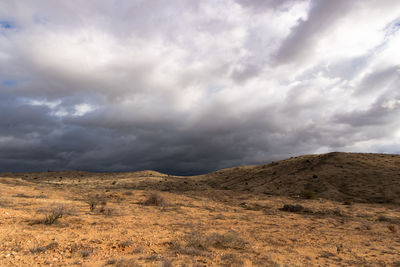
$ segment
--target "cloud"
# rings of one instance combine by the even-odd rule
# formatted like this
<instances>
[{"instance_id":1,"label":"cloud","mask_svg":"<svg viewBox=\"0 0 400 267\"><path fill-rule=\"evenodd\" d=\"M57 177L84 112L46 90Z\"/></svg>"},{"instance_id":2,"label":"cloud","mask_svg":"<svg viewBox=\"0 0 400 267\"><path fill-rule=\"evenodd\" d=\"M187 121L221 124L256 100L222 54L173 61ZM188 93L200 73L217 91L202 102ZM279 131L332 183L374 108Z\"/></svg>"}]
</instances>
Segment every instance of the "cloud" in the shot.
<instances>
[{"instance_id":1,"label":"cloud","mask_svg":"<svg viewBox=\"0 0 400 267\"><path fill-rule=\"evenodd\" d=\"M41 0L34 3L5 1L0 6L0 171L63 169L78 169L103 171L151 169L180 174L194 174L237 165L262 163L294 155L335 150L364 150L382 152L400 152L394 141L400 129L397 119L399 107L399 52L400 35L397 29L399 5L397 1L380 2L374 1L243 1L239 0L213 1L175 1L167 5L156 1L92 1L58 2Z\"/></svg>"},{"instance_id":2,"label":"cloud","mask_svg":"<svg viewBox=\"0 0 400 267\"><path fill-rule=\"evenodd\" d=\"M277 61L284 63L304 60L312 54L316 44L324 33L330 30L333 25L342 17L355 5L357 1L335 0L329 0L327 1L311 1L311 6L308 14L308 18L305 20L300 19L289 35L283 43L277 53L276 57Z\"/></svg>"}]
</instances>

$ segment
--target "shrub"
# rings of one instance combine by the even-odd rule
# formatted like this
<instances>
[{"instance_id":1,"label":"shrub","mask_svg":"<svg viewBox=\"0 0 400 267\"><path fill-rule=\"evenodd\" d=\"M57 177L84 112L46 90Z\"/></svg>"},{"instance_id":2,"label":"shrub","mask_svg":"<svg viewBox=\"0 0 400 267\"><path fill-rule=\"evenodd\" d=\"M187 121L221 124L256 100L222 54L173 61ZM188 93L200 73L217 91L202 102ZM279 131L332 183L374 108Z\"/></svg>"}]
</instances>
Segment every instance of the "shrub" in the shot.
<instances>
[{"instance_id":1,"label":"shrub","mask_svg":"<svg viewBox=\"0 0 400 267\"><path fill-rule=\"evenodd\" d=\"M396 227L393 225L389 225L387 226L389 230L393 233L396 233L397 231Z\"/></svg>"},{"instance_id":2,"label":"shrub","mask_svg":"<svg viewBox=\"0 0 400 267\"><path fill-rule=\"evenodd\" d=\"M46 215L43 221L44 224L49 225L53 224L60 218L64 215L65 215L66 211L65 207L61 206L60 206L51 210L50 213L46 214Z\"/></svg>"},{"instance_id":3,"label":"shrub","mask_svg":"<svg viewBox=\"0 0 400 267\"><path fill-rule=\"evenodd\" d=\"M163 267L172 267L173 265L171 260L165 259L161 259L161 260L158 266Z\"/></svg>"},{"instance_id":4,"label":"shrub","mask_svg":"<svg viewBox=\"0 0 400 267\"><path fill-rule=\"evenodd\" d=\"M36 247L30 248L29 250L32 254L41 253L45 252L47 249L47 247L45 246L38 246Z\"/></svg>"},{"instance_id":5,"label":"shrub","mask_svg":"<svg viewBox=\"0 0 400 267\"><path fill-rule=\"evenodd\" d=\"M240 249L244 249L247 243L247 242L242 239L237 232L233 231L229 231L229 232L222 234L217 233L213 233L206 238L207 245L210 246L218 248L223 248Z\"/></svg>"},{"instance_id":6,"label":"shrub","mask_svg":"<svg viewBox=\"0 0 400 267\"><path fill-rule=\"evenodd\" d=\"M167 206L168 203L167 202L164 197L157 193L152 193L146 200L144 203L145 205L156 206Z\"/></svg>"},{"instance_id":7,"label":"shrub","mask_svg":"<svg viewBox=\"0 0 400 267\"><path fill-rule=\"evenodd\" d=\"M390 222L391 221L390 218L387 217L383 215L381 215L378 217L378 221L385 222Z\"/></svg>"},{"instance_id":8,"label":"shrub","mask_svg":"<svg viewBox=\"0 0 400 267\"><path fill-rule=\"evenodd\" d=\"M234 254L230 253L229 254L225 254L221 256L221 260L222 260L225 266L244 266L244 264L243 260L240 258L241 257Z\"/></svg>"},{"instance_id":9,"label":"shrub","mask_svg":"<svg viewBox=\"0 0 400 267\"><path fill-rule=\"evenodd\" d=\"M117 214L118 212L115 208L107 207L102 207L100 210L100 212L106 216L112 216Z\"/></svg>"},{"instance_id":10,"label":"shrub","mask_svg":"<svg viewBox=\"0 0 400 267\"><path fill-rule=\"evenodd\" d=\"M222 234L218 233L212 233L206 236L198 232L193 233L185 237L187 247L196 249L201 250L205 250L210 247L221 248L240 249L244 249L248 243L242 239L238 233L234 231L230 231Z\"/></svg>"},{"instance_id":11,"label":"shrub","mask_svg":"<svg viewBox=\"0 0 400 267\"><path fill-rule=\"evenodd\" d=\"M301 212L305 210L305 208L301 205L296 204L298 205L296 205L286 204L279 210L290 212Z\"/></svg>"},{"instance_id":12,"label":"shrub","mask_svg":"<svg viewBox=\"0 0 400 267\"><path fill-rule=\"evenodd\" d=\"M59 205L48 210L43 219L35 220L30 223L30 225L38 224L42 224L49 225L53 224L58 221L58 219L62 218L67 212L65 207L60 205Z\"/></svg>"},{"instance_id":13,"label":"shrub","mask_svg":"<svg viewBox=\"0 0 400 267\"><path fill-rule=\"evenodd\" d=\"M37 198L39 199L48 198L44 195L32 196L26 195L23 193L18 193L20 194L13 195L13 197L26 198Z\"/></svg>"},{"instance_id":14,"label":"shrub","mask_svg":"<svg viewBox=\"0 0 400 267\"><path fill-rule=\"evenodd\" d=\"M48 250L48 249L52 249L57 247L58 245L58 243L56 242L52 242L46 246L37 246L29 249L29 250L32 254L41 253L42 253Z\"/></svg>"},{"instance_id":15,"label":"shrub","mask_svg":"<svg viewBox=\"0 0 400 267\"><path fill-rule=\"evenodd\" d=\"M304 190L301 194L302 198L307 199L315 199L315 192L312 190Z\"/></svg>"},{"instance_id":16,"label":"shrub","mask_svg":"<svg viewBox=\"0 0 400 267\"><path fill-rule=\"evenodd\" d=\"M199 232L193 232L185 237L186 245L188 247L196 249L205 250L207 247L204 241L204 235L203 235Z\"/></svg>"},{"instance_id":17,"label":"shrub","mask_svg":"<svg viewBox=\"0 0 400 267\"><path fill-rule=\"evenodd\" d=\"M118 244L118 246L124 248L129 247L133 245L133 242L130 240L125 240L127 241L123 241Z\"/></svg>"},{"instance_id":18,"label":"shrub","mask_svg":"<svg viewBox=\"0 0 400 267\"><path fill-rule=\"evenodd\" d=\"M122 258L118 259L112 259L107 261L105 265L114 265L116 267L135 267L140 266L140 265L136 263L135 259L131 259Z\"/></svg>"},{"instance_id":19,"label":"shrub","mask_svg":"<svg viewBox=\"0 0 400 267\"><path fill-rule=\"evenodd\" d=\"M82 249L84 250L80 250L79 253L83 258L85 258L89 256L93 253L93 250L91 249Z\"/></svg>"},{"instance_id":20,"label":"shrub","mask_svg":"<svg viewBox=\"0 0 400 267\"><path fill-rule=\"evenodd\" d=\"M97 205L101 205L103 209L105 207L107 203L106 198L105 196L102 196L98 194L94 195L89 195L83 200L89 205L90 211L94 211L96 209Z\"/></svg>"},{"instance_id":21,"label":"shrub","mask_svg":"<svg viewBox=\"0 0 400 267\"><path fill-rule=\"evenodd\" d=\"M119 258L121 259L112 259L108 260L105 264L105 266L110 265L112 265L116 267L136 267L141 265L137 264L135 260L133 259Z\"/></svg>"}]
</instances>

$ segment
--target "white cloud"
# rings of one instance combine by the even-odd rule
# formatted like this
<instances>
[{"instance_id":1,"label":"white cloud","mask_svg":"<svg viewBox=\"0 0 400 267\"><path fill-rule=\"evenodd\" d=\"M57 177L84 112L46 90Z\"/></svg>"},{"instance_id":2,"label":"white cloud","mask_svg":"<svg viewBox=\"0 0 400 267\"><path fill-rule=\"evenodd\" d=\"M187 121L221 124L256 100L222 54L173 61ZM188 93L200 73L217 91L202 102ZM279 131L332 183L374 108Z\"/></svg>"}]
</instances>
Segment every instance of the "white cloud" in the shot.
<instances>
[{"instance_id":1,"label":"white cloud","mask_svg":"<svg viewBox=\"0 0 400 267\"><path fill-rule=\"evenodd\" d=\"M88 113L95 110L95 107L89 104L88 104L84 103L86 104L81 104L75 105L75 112L72 114L75 116L83 116Z\"/></svg>"}]
</instances>

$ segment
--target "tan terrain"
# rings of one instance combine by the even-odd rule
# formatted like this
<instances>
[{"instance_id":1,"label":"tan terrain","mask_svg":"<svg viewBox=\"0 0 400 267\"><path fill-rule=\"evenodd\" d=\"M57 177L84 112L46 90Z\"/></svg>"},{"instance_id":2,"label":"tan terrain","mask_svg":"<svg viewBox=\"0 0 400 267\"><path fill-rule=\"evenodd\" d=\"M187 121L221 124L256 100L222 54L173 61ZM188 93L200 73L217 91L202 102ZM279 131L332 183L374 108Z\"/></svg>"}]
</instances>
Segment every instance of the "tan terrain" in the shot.
<instances>
[{"instance_id":1,"label":"tan terrain","mask_svg":"<svg viewBox=\"0 0 400 267\"><path fill-rule=\"evenodd\" d=\"M383 154L330 153L322 155L311 155L292 158L266 165L238 167L198 176L180 177L149 171L125 173L53 172L39 173L0 173L0 266L223 266L400 266L400 156Z\"/></svg>"}]
</instances>

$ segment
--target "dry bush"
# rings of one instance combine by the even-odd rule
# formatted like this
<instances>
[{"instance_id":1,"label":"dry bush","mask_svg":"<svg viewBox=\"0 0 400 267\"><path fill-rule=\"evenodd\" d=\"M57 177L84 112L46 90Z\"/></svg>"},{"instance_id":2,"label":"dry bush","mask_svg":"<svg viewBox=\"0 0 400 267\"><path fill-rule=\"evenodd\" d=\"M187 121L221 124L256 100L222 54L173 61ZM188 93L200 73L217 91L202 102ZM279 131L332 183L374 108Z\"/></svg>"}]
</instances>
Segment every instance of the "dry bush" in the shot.
<instances>
[{"instance_id":1,"label":"dry bush","mask_svg":"<svg viewBox=\"0 0 400 267\"><path fill-rule=\"evenodd\" d=\"M159 206L163 207L168 205L168 204L164 197L157 193L153 193L145 200L144 204L146 205L153 206Z\"/></svg>"},{"instance_id":2,"label":"dry bush","mask_svg":"<svg viewBox=\"0 0 400 267\"><path fill-rule=\"evenodd\" d=\"M397 231L396 227L393 225L389 225L387 226L389 230L393 233L396 233Z\"/></svg>"},{"instance_id":3,"label":"dry bush","mask_svg":"<svg viewBox=\"0 0 400 267\"><path fill-rule=\"evenodd\" d=\"M94 211L98 205L101 205L100 209L104 208L107 204L106 196L97 194L95 195L88 195L85 197L84 198L84 202L85 202L89 205L90 211Z\"/></svg>"},{"instance_id":4,"label":"dry bush","mask_svg":"<svg viewBox=\"0 0 400 267\"><path fill-rule=\"evenodd\" d=\"M30 248L29 251L33 254L37 254L45 252L47 249L47 247L45 246L35 246L37 247Z\"/></svg>"},{"instance_id":5,"label":"dry bush","mask_svg":"<svg viewBox=\"0 0 400 267\"><path fill-rule=\"evenodd\" d=\"M107 266L111 265L117 267L139 267L140 265L136 263L135 259L119 258L121 259L112 259L108 260L105 264L105 266Z\"/></svg>"},{"instance_id":6,"label":"dry bush","mask_svg":"<svg viewBox=\"0 0 400 267\"><path fill-rule=\"evenodd\" d=\"M160 267L172 267L173 265L171 260L163 258L164 259L161 259L158 265Z\"/></svg>"},{"instance_id":7,"label":"dry bush","mask_svg":"<svg viewBox=\"0 0 400 267\"><path fill-rule=\"evenodd\" d=\"M305 209L302 205L298 205L284 204L284 206L279 210L290 212L301 212L305 210Z\"/></svg>"},{"instance_id":8,"label":"dry bush","mask_svg":"<svg viewBox=\"0 0 400 267\"><path fill-rule=\"evenodd\" d=\"M58 205L56 206L51 208L47 210L47 212L44 217L44 218L37 220L32 221L30 224L30 225L39 224L51 225L55 223L61 218L68 213L66 208L62 205Z\"/></svg>"},{"instance_id":9,"label":"dry bush","mask_svg":"<svg viewBox=\"0 0 400 267\"><path fill-rule=\"evenodd\" d=\"M244 263L242 259L238 256L235 254L229 253L221 256L221 261L223 262L223 266L228 266L232 267L239 266L244 266Z\"/></svg>"},{"instance_id":10,"label":"dry bush","mask_svg":"<svg viewBox=\"0 0 400 267\"><path fill-rule=\"evenodd\" d=\"M195 256L200 256L205 254L206 249L203 245L202 237L199 233L195 232L187 235L183 238L184 244L177 240L171 241L173 242L168 242L169 247L179 254L183 254Z\"/></svg>"},{"instance_id":11,"label":"dry bush","mask_svg":"<svg viewBox=\"0 0 400 267\"><path fill-rule=\"evenodd\" d=\"M184 240L186 241L186 247L202 250L208 249L205 243L205 237L202 233L198 232L194 232L190 234L186 236L185 236Z\"/></svg>"},{"instance_id":12,"label":"dry bush","mask_svg":"<svg viewBox=\"0 0 400 267\"><path fill-rule=\"evenodd\" d=\"M46 246L37 246L29 249L29 251L33 254L37 254L42 253L50 249L53 249L57 247L58 245L58 243L56 242L52 242Z\"/></svg>"},{"instance_id":13,"label":"dry bush","mask_svg":"<svg viewBox=\"0 0 400 267\"><path fill-rule=\"evenodd\" d=\"M65 211L66 211L65 207L61 206L54 208L50 213L46 215L43 223L47 225L50 225L54 223L66 213Z\"/></svg>"},{"instance_id":14,"label":"dry bush","mask_svg":"<svg viewBox=\"0 0 400 267\"><path fill-rule=\"evenodd\" d=\"M83 249L79 251L80 256L84 258L86 258L90 256L93 252L93 249L91 248L86 248L88 249Z\"/></svg>"},{"instance_id":15,"label":"dry bush","mask_svg":"<svg viewBox=\"0 0 400 267\"><path fill-rule=\"evenodd\" d=\"M335 254L332 253L328 251L322 251L318 256L322 258L330 258L335 257Z\"/></svg>"},{"instance_id":16,"label":"dry bush","mask_svg":"<svg viewBox=\"0 0 400 267\"><path fill-rule=\"evenodd\" d=\"M124 194L126 196L131 196L134 194L130 191L125 191Z\"/></svg>"},{"instance_id":17,"label":"dry bush","mask_svg":"<svg viewBox=\"0 0 400 267\"><path fill-rule=\"evenodd\" d=\"M383 216L385 215L380 215L377 220L381 222L388 222L394 224L400 224L400 218L396 217L398 218L394 218Z\"/></svg>"},{"instance_id":18,"label":"dry bush","mask_svg":"<svg viewBox=\"0 0 400 267\"><path fill-rule=\"evenodd\" d=\"M222 234L217 233L213 233L206 238L207 244L208 246L212 246L218 248L222 248L227 249L225 248L236 249L244 249L245 247L248 243L242 239L238 233L234 231L229 231L229 232Z\"/></svg>"},{"instance_id":19,"label":"dry bush","mask_svg":"<svg viewBox=\"0 0 400 267\"><path fill-rule=\"evenodd\" d=\"M267 255L264 255L258 259L255 263L255 266L260 266L277 267L281 267L282 265L276 262L272 259L271 260L271 256Z\"/></svg>"},{"instance_id":20,"label":"dry bush","mask_svg":"<svg viewBox=\"0 0 400 267\"><path fill-rule=\"evenodd\" d=\"M380 215L377 220L381 222L390 222L391 221L390 218L387 217L383 215Z\"/></svg>"},{"instance_id":21,"label":"dry bush","mask_svg":"<svg viewBox=\"0 0 400 267\"><path fill-rule=\"evenodd\" d=\"M23 193L18 193L20 194L13 195L13 197L24 198L30 198L43 199L48 197L44 195L32 196L26 195Z\"/></svg>"},{"instance_id":22,"label":"dry bush","mask_svg":"<svg viewBox=\"0 0 400 267\"><path fill-rule=\"evenodd\" d=\"M301 194L302 198L307 199L315 199L315 191L311 190L304 190Z\"/></svg>"},{"instance_id":23,"label":"dry bush","mask_svg":"<svg viewBox=\"0 0 400 267\"><path fill-rule=\"evenodd\" d=\"M244 241L236 231L230 231L222 234L218 233L212 233L208 235L205 235L199 232L194 232L186 236L184 239L186 242L186 246L182 253L196 255L201 255L203 250L204 251L211 247L223 249L236 249L238 250L245 249L248 244L245 240Z\"/></svg>"},{"instance_id":24,"label":"dry bush","mask_svg":"<svg viewBox=\"0 0 400 267\"><path fill-rule=\"evenodd\" d=\"M118 213L116 209L114 208L103 206L101 206L99 210L100 213L106 216L112 216L117 214Z\"/></svg>"},{"instance_id":25,"label":"dry bush","mask_svg":"<svg viewBox=\"0 0 400 267\"><path fill-rule=\"evenodd\" d=\"M3 199L0 199L0 207L8 207L13 206L13 203L11 201Z\"/></svg>"},{"instance_id":26,"label":"dry bush","mask_svg":"<svg viewBox=\"0 0 400 267\"><path fill-rule=\"evenodd\" d=\"M118 246L124 248L129 247L133 245L133 242L130 240L125 240L127 241L123 241L118 244Z\"/></svg>"}]
</instances>

